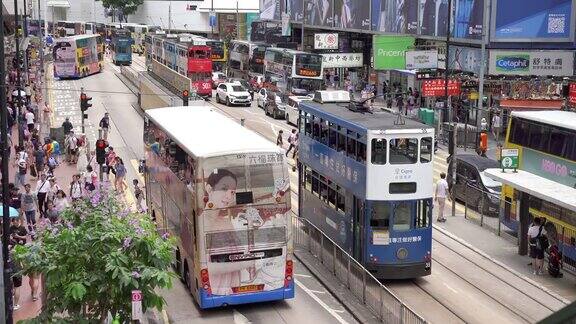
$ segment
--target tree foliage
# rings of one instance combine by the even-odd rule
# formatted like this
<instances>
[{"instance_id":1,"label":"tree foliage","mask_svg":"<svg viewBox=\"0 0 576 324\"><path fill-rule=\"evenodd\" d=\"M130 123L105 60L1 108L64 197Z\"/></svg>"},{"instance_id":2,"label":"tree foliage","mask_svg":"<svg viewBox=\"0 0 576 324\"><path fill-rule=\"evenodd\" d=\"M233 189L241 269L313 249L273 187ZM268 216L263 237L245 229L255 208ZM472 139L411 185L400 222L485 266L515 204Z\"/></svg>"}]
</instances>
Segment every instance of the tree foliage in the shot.
<instances>
[{"instance_id":1,"label":"tree foliage","mask_svg":"<svg viewBox=\"0 0 576 324\"><path fill-rule=\"evenodd\" d=\"M131 290L142 290L143 298L143 309L154 308L161 309L165 304L164 299L155 292L155 288L169 288L175 275L169 271L174 245L173 240L158 235L154 224L147 215L132 213L121 204L114 195L96 191L92 196L76 202L62 213L62 223L52 224L44 223L39 225L38 233L39 239L35 242L16 248L15 259L22 264L23 274L40 273L45 277L47 298L40 314L32 323L45 323L58 321L76 323L87 323L98 322L110 313L124 321L131 317Z\"/></svg>"},{"instance_id":2,"label":"tree foliage","mask_svg":"<svg viewBox=\"0 0 576 324\"><path fill-rule=\"evenodd\" d=\"M112 9L116 11L123 17L126 19L127 16L136 12L137 8L142 4L144 0L102 0L102 3L105 9Z\"/></svg>"}]
</instances>

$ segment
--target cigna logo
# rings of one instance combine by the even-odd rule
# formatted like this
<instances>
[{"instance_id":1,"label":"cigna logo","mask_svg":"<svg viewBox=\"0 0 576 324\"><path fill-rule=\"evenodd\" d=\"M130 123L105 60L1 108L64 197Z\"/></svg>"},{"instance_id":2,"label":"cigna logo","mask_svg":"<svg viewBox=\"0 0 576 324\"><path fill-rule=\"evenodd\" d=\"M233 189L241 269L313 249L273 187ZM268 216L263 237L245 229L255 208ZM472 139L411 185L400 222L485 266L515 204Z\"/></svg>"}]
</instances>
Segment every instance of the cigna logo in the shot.
<instances>
[{"instance_id":1,"label":"cigna logo","mask_svg":"<svg viewBox=\"0 0 576 324\"><path fill-rule=\"evenodd\" d=\"M530 57L529 55L516 55L512 56L496 56L496 66L497 70L504 71L529 71Z\"/></svg>"}]
</instances>

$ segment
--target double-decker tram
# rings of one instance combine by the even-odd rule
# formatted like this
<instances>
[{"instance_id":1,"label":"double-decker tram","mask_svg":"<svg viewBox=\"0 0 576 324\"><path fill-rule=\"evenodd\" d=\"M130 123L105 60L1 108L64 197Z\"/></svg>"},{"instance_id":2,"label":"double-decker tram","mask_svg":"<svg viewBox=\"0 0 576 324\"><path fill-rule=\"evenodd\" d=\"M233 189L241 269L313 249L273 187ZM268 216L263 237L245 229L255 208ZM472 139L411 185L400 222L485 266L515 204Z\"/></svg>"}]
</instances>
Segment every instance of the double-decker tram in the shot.
<instances>
[{"instance_id":1,"label":"double-decker tram","mask_svg":"<svg viewBox=\"0 0 576 324\"><path fill-rule=\"evenodd\" d=\"M425 276L431 274L431 261L433 178L433 147L434 129L427 125L386 112L375 112L371 114L355 110L356 105L349 103L349 94L344 91L317 91L313 101L300 101L299 130L299 215L323 231L333 241L352 256L378 279L398 279Z\"/></svg>"},{"instance_id":2,"label":"double-decker tram","mask_svg":"<svg viewBox=\"0 0 576 324\"><path fill-rule=\"evenodd\" d=\"M267 84L273 84L283 96L302 95L312 93L323 88L323 78L322 55L304 52L289 49L268 47L265 51L264 62L264 82Z\"/></svg>"},{"instance_id":3,"label":"double-decker tram","mask_svg":"<svg viewBox=\"0 0 576 324\"><path fill-rule=\"evenodd\" d=\"M152 49L146 54L147 66L152 64L151 60L155 60L178 73L187 77L191 80L191 85L198 96L205 97L210 97L212 94L212 82L211 75L212 69L211 50L205 38L189 34L169 35L158 33L150 36L148 46ZM163 81L170 83L172 81L167 79ZM147 54L151 51L151 55Z\"/></svg>"},{"instance_id":4,"label":"double-decker tram","mask_svg":"<svg viewBox=\"0 0 576 324\"><path fill-rule=\"evenodd\" d=\"M242 78L247 80L251 77L264 74L264 52L269 45L240 40L232 40L229 44L229 57L227 74L231 77Z\"/></svg>"},{"instance_id":5,"label":"double-decker tram","mask_svg":"<svg viewBox=\"0 0 576 324\"><path fill-rule=\"evenodd\" d=\"M132 61L132 49L133 39L130 32L125 29L116 29L111 32L110 54L111 53L112 60L115 65L131 65Z\"/></svg>"},{"instance_id":6,"label":"double-decker tram","mask_svg":"<svg viewBox=\"0 0 576 324\"><path fill-rule=\"evenodd\" d=\"M101 36L95 33L94 35L81 35L68 37L58 38L54 41L53 51L54 69L54 76L60 78L75 78L87 76L101 71L103 67L103 48Z\"/></svg>"},{"instance_id":7,"label":"double-decker tram","mask_svg":"<svg viewBox=\"0 0 576 324\"><path fill-rule=\"evenodd\" d=\"M202 309L240 304L294 298L294 290L291 230L291 215L289 171L282 149L208 106L194 107L171 107L145 110L144 141L146 156L145 180L148 206L160 232L169 233L178 240L175 253L175 268Z\"/></svg>"}]
</instances>

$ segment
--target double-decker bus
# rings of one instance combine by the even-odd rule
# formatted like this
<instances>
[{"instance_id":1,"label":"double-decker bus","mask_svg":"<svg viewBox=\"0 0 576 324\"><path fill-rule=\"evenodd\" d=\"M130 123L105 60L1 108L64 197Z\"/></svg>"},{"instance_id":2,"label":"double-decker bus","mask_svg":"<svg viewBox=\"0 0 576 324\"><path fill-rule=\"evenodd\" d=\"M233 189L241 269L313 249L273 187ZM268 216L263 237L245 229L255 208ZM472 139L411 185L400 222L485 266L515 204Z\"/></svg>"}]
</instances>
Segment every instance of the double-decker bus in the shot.
<instances>
[{"instance_id":1,"label":"double-decker bus","mask_svg":"<svg viewBox=\"0 0 576 324\"><path fill-rule=\"evenodd\" d=\"M263 44L240 40L232 40L229 44L229 52L228 69L227 74L231 77L242 78L247 80L251 77L264 74L264 56L266 48L270 46Z\"/></svg>"},{"instance_id":2,"label":"double-decker bus","mask_svg":"<svg viewBox=\"0 0 576 324\"><path fill-rule=\"evenodd\" d=\"M145 179L148 207L161 233L168 232L178 240L175 254L175 268L202 309L240 304L293 298L294 292L291 229L289 173L283 150L267 140L207 106L199 107L171 107L146 110L144 137L146 156Z\"/></svg>"},{"instance_id":3,"label":"double-decker bus","mask_svg":"<svg viewBox=\"0 0 576 324\"><path fill-rule=\"evenodd\" d=\"M223 71L224 67L228 60L228 51L225 42L221 40L207 39L205 44L211 48L212 71Z\"/></svg>"},{"instance_id":4,"label":"double-decker bus","mask_svg":"<svg viewBox=\"0 0 576 324\"><path fill-rule=\"evenodd\" d=\"M277 89L283 96L302 95L312 93L323 88L323 78L322 55L309 53L288 49L270 47L266 49L264 60L264 80L265 84L274 84L273 88Z\"/></svg>"},{"instance_id":5,"label":"double-decker bus","mask_svg":"<svg viewBox=\"0 0 576 324\"><path fill-rule=\"evenodd\" d=\"M355 109L356 105L348 104L349 94L344 91L317 91L313 101L300 101L299 130L299 216L304 218L320 229L334 242L351 255L378 279L398 279L425 276L431 273L433 173L433 147L434 129L427 125L386 112L375 112L369 115Z\"/></svg>"},{"instance_id":6,"label":"double-decker bus","mask_svg":"<svg viewBox=\"0 0 576 324\"><path fill-rule=\"evenodd\" d=\"M111 34L110 51L112 60L115 65L131 65L132 61L132 48L133 40L129 31L125 29L114 29Z\"/></svg>"},{"instance_id":7,"label":"double-decker bus","mask_svg":"<svg viewBox=\"0 0 576 324\"><path fill-rule=\"evenodd\" d=\"M513 111L510 118L504 148L509 149L518 149L519 167L518 169L557 183L558 191L565 191L576 187L576 113L565 111ZM576 268L576 212L530 194L529 201L529 213L533 216L546 218L548 224L546 227L548 238L556 242L563 255L565 263ZM503 184L502 190L503 202L501 200L500 219L503 224L514 232L518 232L519 226L518 203L519 191L508 184Z\"/></svg>"},{"instance_id":8,"label":"double-decker bus","mask_svg":"<svg viewBox=\"0 0 576 324\"><path fill-rule=\"evenodd\" d=\"M60 78L75 78L87 76L101 71L103 67L103 49L101 35L81 35L61 38L57 38L54 42L53 50L54 70L54 76Z\"/></svg>"},{"instance_id":9,"label":"double-decker bus","mask_svg":"<svg viewBox=\"0 0 576 324\"><path fill-rule=\"evenodd\" d=\"M152 48L152 55L146 55L147 60L153 59L182 75L188 77L191 81L191 85L198 96L205 97L210 97L212 94L212 81L211 76L212 68L211 51L210 47L206 45L207 39L198 36L187 34L174 35L156 34L150 36L150 44ZM163 80L169 84L172 80ZM147 62L147 66L153 63Z\"/></svg>"},{"instance_id":10,"label":"double-decker bus","mask_svg":"<svg viewBox=\"0 0 576 324\"><path fill-rule=\"evenodd\" d=\"M158 27L150 26L142 24L130 23L122 23L122 27L130 31L134 42L132 46L132 50L134 53L143 54L145 49L144 39L147 34L151 32L154 32L159 29Z\"/></svg>"}]
</instances>

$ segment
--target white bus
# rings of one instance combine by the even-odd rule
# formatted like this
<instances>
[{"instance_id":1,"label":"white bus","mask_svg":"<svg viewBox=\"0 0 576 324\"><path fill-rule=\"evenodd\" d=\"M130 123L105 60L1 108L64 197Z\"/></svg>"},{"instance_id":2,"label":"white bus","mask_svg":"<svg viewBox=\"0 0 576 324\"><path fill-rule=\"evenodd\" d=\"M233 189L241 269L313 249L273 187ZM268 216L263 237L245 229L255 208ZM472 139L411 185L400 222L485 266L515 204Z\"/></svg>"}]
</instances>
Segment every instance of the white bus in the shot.
<instances>
[{"instance_id":1,"label":"white bus","mask_svg":"<svg viewBox=\"0 0 576 324\"><path fill-rule=\"evenodd\" d=\"M264 61L264 85L273 88L284 96L313 94L316 90L322 90L323 86L323 77L322 56L319 54L308 53L289 49L270 47L266 49Z\"/></svg>"},{"instance_id":2,"label":"white bus","mask_svg":"<svg viewBox=\"0 0 576 324\"><path fill-rule=\"evenodd\" d=\"M242 78L246 80L257 75L264 75L264 54L268 45L260 43L256 43L242 40L231 40L229 46L228 76L231 77Z\"/></svg>"},{"instance_id":3,"label":"white bus","mask_svg":"<svg viewBox=\"0 0 576 324\"><path fill-rule=\"evenodd\" d=\"M290 217L291 206L290 202L289 173L283 150L265 139L209 107L170 107L146 110L144 137L146 152L145 178L148 206L160 232L168 232L177 239L177 248L175 252L175 267L201 308L210 308L231 305L293 298L294 290Z\"/></svg>"}]
</instances>

